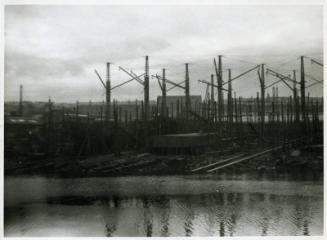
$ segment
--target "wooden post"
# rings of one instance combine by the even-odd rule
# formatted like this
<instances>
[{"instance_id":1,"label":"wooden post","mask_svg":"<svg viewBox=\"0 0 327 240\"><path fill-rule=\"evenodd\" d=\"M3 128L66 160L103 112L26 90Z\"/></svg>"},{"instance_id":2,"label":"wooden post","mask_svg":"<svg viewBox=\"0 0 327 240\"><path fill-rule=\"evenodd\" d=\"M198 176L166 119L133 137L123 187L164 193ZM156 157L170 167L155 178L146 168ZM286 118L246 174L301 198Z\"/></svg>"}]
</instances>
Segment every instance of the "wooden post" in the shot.
<instances>
[{"instance_id":1,"label":"wooden post","mask_svg":"<svg viewBox=\"0 0 327 240\"><path fill-rule=\"evenodd\" d=\"M177 99L176 104L176 118L179 119L180 117L180 106L179 99Z\"/></svg>"},{"instance_id":2,"label":"wooden post","mask_svg":"<svg viewBox=\"0 0 327 240\"><path fill-rule=\"evenodd\" d=\"M242 105L242 99L243 98L239 97L239 120L241 135L243 135L243 125L242 112L243 114Z\"/></svg>"},{"instance_id":3,"label":"wooden post","mask_svg":"<svg viewBox=\"0 0 327 240\"><path fill-rule=\"evenodd\" d=\"M279 124L280 120L280 108L278 98L276 98L276 106L275 104L276 112L276 116L277 120L276 120Z\"/></svg>"},{"instance_id":4,"label":"wooden post","mask_svg":"<svg viewBox=\"0 0 327 240\"><path fill-rule=\"evenodd\" d=\"M114 119L114 123L117 124L118 120L117 105L115 100L113 101L113 105Z\"/></svg>"},{"instance_id":5,"label":"wooden post","mask_svg":"<svg viewBox=\"0 0 327 240\"><path fill-rule=\"evenodd\" d=\"M271 121L271 98L269 93L267 93L266 102L266 106L268 109L266 109L266 111L268 118L269 124ZM267 110L269 109L269 111Z\"/></svg>"},{"instance_id":6,"label":"wooden post","mask_svg":"<svg viewBox=\"0 0 327 240\"><path fill-rule=\"evenodd\" d=\"M103 117L103 111L104 101L103 101L101 106L100 109L100 118L102 122L104 118Z\"/></svg>"},{"instance_id":7,"label":"wooden post","mask_svg":"<svg viewBox=\"0 0 327 240\"><path fill-rule=\"evenodd\" d=\"M235 121L237 125L238 122L238 108L237 103L236 92L234 92L234 101L235 115Z\"/></svg>"},{"instance_id":8,"label":"wooden post","mask_svg":"<svg viewBox=\"0 0 327 240\"><path fill-rule=\"evenodd\" d=\"M91 116L93 113L92 106L92 102L93 101L89 100L88 112L89 112Z\"/></svg>"},{"instance_id":9,"label":"wooden post","mask_svg":"<svg viewBox=\"0 0 327 240\"><path fill-rule=\"evenodd\" d=\"M231 69L228 69L228 118L230 131L231 131L231 127L233 122L233 108L232 91L231 74Z\"/></svg>"},{"instance_id":10,"label":"wooden post","mask_svg":"<svg viewBox=\"0 0 327 240\"><path fill-rule=\"evenodd\" d=\"M317 99L316 101L316 116L318 122L319 120L319 103Z\"/></svg>"},{"instance_id":11,"label":"wooden post","mask_svg":"<svg viewBox=\"0 0 327 240\"><path fill-rule=\"evenodd\" d=\"M162 100L161 111L161 115L164 119L166 116L166 93L167 95L166 88L166 80L165 67L162 71Z\"/></svg>"},{"instance_id":12,"label":"wooden post","mask_svg":"<svg viewBox=\"0 0 327 240\"><path fill-rule=\"evenodd\" d=\"M53 133L52 135L53 129L53 123L52 108L52 104L51 99L49 96L48 105L48 118L47 135L47 153L50 155L52 155L53 151L53 144L54 146L53 139Z\"/></svg>"},{"instance_id":13,"label":"wooden post","mask_svg":"<svg viewBox=\"0 0 327 240\"><path fill-rule=\"evenodd\" d=\"M144 105L144 101L141 101L141 120L144 121L145 121L145 112Z\"/></svg>"},{"instance_id":14,"label":"wooden post","mask_svg":"<svg viewBox=\"0 0 327 240\"><path fill-rule=\"evenodd\" d=\"M216 124L217 120L217 103L218 102L214 101L214 121Z\"/></svg>"},{"instance_id":15,"label":"wooden post","mask_svg":"<svg viewBox=\"0 0 327 240\"><path fill-rule=\"evenodd\" d=\"M23 115L23 87L24 86L20 85L20 89L19 102L19 108L18 113L21 118Z\"/></svg>"},{"instance_id":16,"label":"wooden post","mask_svg":"<svg viewBox=\"0 0 327 240\"><path fill-rule=\"evenodd\" d=\"M105 117L107 122L108 121L110 120L111 104L111 88L110 71L110 64L111 63L107 62L107 73L106 90L106 112Z\"/></svg>"},{"instance_id":17,"label":"wooden post","mask_svg":"<svg viewBox=\"0 0 327 240\"><path fill-rule=\"evenodd\" d=\"M158 106L156 107L155 108L155 116L157 120L159 115L159 110ZM165 114L166 110L166 109L163 110Z\"/></svg>"},{"instance_id":18,"label":"wooden post","mask_svg":"<svg viewBox=\"0 0 327 240\"><path fill-rule=\"evenodd\" d=\"M76 116L76 122L78 122L79 108L79 101L77 101L76 104L76 114L75 112ZM49 98L49 103L51 103L51 101Z\"/></svg>"},{"instance_id":19,"label":"wooden post","mask_svg":"<svg viewBox=\"0 0 327 240\"><path fill-rule=\"evenodd\" d=\"M250 122L249 115L249 104L247 103L246 102L245 107L246 111L245 109L246 113L245 112L246 115L246 123L249 123Z\"/></svg>"},{"instance_id":20,"label":"wooden post","mask_svg":"<svg viewBox=\"0 0 327 240\"><path fill-rule=\"evenodd\" d=\"M213 121L214 117L214 85L213 87L214 83L214 76L215 75L211 74L211 93L210 108L210 115Z\"/></svg>"},{"instance_id":21,"label":"wooden post","mask_svg":"<svg viewBox=\"0 0 327 240\"><path fill-rule=\"evenodd\" d=\"M281 121L283 125L285 123L284 114L284 104L282 99L281 102Z\"/></svg>"},{"instance_id":22,"label":"wooden post","mask_svg":"<svg viewBox=\"0 0 327 240\"><path fill-rule=\"evenodd\" d=\"M289 116L290 114L289 118L289 122L292 122L293 124L293 114L294 108L292 96L290 96L289 99Z\"/></svg>"},{"instance_id":23,"label":"wooden post","mask_svg":"<svg viewBox=\"0 0 327 240\"><path fill-rule=\"evenodd\" d=\"M186 63L185 66L185 116L187 120L189 117L189 111L191 110L190 101L190 93L189 74L188 63Z\"/></svg>"},{"instance_id":24,"label":"wooden post","mask_svg":"<svg viewBox=\"0 0 327 240\"><path fill-rule=\"evenodd\" d=\"M145 59L145 67L144 84L144 104L143 115L144 115L142 119L145 121L147 121L149 118L149 65L148 56L146 56Z\"/></svg>"},{"instance_id":25,"label":"wooden post","mask_svg":"<svg viewBox=\"0 0 327 240\"><path fill-rule=\"evenodd\" d=\"M180 99L180 107L181 115L180 113L181 118L185 118L185 109L183 99Z\"/></svg>"},{"instance_id":26,"label":"wooden post","mask_svg":"<svg viewBox=\"0 0 327 240\"><path fill-rule=\"evenodd\" d=\"M138 122L139 118L139 109L138 102L136 99L136 119Z\"/></svg>"},{"instance_id":27,"label":"wooden post","mask_svg":"<svg viewBox=\"0 0 327 240\"><path fill-rule=\"evenodd\" d=\"M272 88L273 93L272 102L272 121L274 124L275 120L275 87Z\"/></svg>"},{"instance_id":28,"label":"wooden post","mask_svg":"<svg viewBox=\"0 0 327 240\"><path fill-rule=\"evenodd\" d=\"M62 110L62 121L64 127L65 119L65 108L63 105Z\"/></svg>"},{"instance_id":29,"label":"wooden post","mask_svg":"<svg viewBox=\"0 0 327 240\"><path fill-rule=\"evenodd\" d=\"M265 79L264 64L261 65L260 87L261 85L261 133L262 137L264 137L264 133L265 119Z\"/></svg>"},{"instance_id":30,"label":"wooden post","mask_svg":"<svg viewBox=\"0 0 327 240\"><path fill-rule=\"evenodd\" d=\"M259 123L260 109L259 94L259 92L257 92L256 103L256 122Z\"/></svg>"},{"instance_id":31,"label":"wooden post","mask_svg":"<svg viewBox=\"0 0 327 240\"><path fill-rule=\"evenodd\" d=\"M277 118L277 122L280 122L280 103L278 95L278 87L276 87L276 108Z\"/></svg>"},{"instance_id":32,"label":"wooden post","mask_svg":"<svg viewBox=\"0 0 327 240\"><path fill-rule=\"evenodd\" d=\"M310 134L315 133L315 110L313 100L311 100L311 119L312 133Z\"/></svg>"},{"instance_id":33,"label":"wooden post","mask_svg":"<svg viewBox=\"0 0 327 240\"><path fill-rule=\"evenodd\" d=\"M286 117L286 123L289 124L290 122L290 109L291 105L289 104L291 104L290 99L291 101L291 97L287 102Z\"/></svg>"},{"instance_id":34,"label":"wooden post","mask_svg":"<svg viewBox=\"0 0 327 240\"><path fill-rule=\"evenodd\" d=\"M305 57L301 56L301 83L300 81L301 88L300 86L301 94L301 107L302 117L304 132L306 127L305 125L306 109L305 92L305 79L304 62L304 58Z\"/></svg>"},{"instance_id":35,"label":"wooden post","mask_svg":"<svg viewBox=\"0 0 327 240\"><path fill-rule=\"evenodd\" d=\"M207 118L209 121L211 117L211 113L210 109L211 111L210 106L210 100L206 103L207 114Z\"/></svg>"},{"instance_id":36,"label":"wooden post","mask_svg":"<svg viewBox=\"0 0 327 240\"><path fill-rule=\"evenodd\" d=\"M293 81L294 79L293 86L293 106L295 118L295 122L299 122L299 110L298 95L296 83L296 70L293 70Z\"/></svg>"},{"instance_id":37,"label":"wooden post","mask_svg":"<svg viewBox=\"0 0 327 240\"><path fill-rule=\"evenodd\" d=\"M222 82L222 64L221 55L219 55L218 58L218 74L217 78L218 86L218 120L220 124L223 120L224 109L223 108L223 99Z\"/></svg>"},{"instance_id":38,"label":"wooden post","mask_svg":"<svg viewBox=\"0 0 327 240\"><path fill-rule=\"evenodd\" d=\"M124 111L125 120L125 124L129 123L128 122L128 114L126 108Z\"/></svg>"},{"instance_id":39,"label":"wooden post","mask_svg":"<svg viewBox=\"0 0 327 240\"><path fill-rule=\"evenodd\" d=\"M61 128L60 141L60 152L62 153L64 149L64 140L66 135L66 131L65 116L65 108L63 105L62 110L62 124Z\"/></svg>"},{"instance_id":40,"label":"wooden post","mask_svg":"<svg viewBox=\"0 0 327 240\"><path fill-rule=\"evenodd\" d=\"M315 134L317 134L319 130L319 104L317 99L316 102L315 108L317 109L315 109L316 111L315 127L315 132L316 130Z\"/></svg>"},{"instance_id":41,"label":"wooden post","mask_svg":"<svg viewBox=\"0 0 327 240\"><path fill-rule=\"evenodd\" d=\"M121 106L118 106L119 110L119 123L123 122L122 121L122 110ZM117 103L118 105L118 102Z\"/></svg>"},{"instance_id":42,"label":"wooden post","mask_svg":"<svg viewBox=\"0 0 327 240\"><path fill-rule=\"evenodd\" d=\"M253 112L254 104L253 106L254 100L252 95L249 103L249 107L250 121L252 124L254 122L253 117Z\"/></svg>"},{"instance_id":43,"label":"wooden post","mask_svg":"<svg viewBox=\"0 0 327 240\"><path fill-rule=\"evenodd\" d=\"M310 92L308 92L307 95L307 99L306 103L309 105L305 107L309 109L306 109L306 118L308 122L308 125L310 121L309 118L309 114L310 110L308 106L310 106Z\"/></svg>"}]
</instances>

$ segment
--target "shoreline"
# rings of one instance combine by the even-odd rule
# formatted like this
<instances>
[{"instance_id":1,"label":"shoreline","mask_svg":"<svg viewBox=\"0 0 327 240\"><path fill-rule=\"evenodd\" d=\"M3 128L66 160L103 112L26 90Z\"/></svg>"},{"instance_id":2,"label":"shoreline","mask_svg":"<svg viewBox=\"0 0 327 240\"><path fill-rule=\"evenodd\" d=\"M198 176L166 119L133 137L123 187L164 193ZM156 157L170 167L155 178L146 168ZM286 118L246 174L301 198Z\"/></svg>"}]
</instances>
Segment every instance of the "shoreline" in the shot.
<instances>
[{"instance_id":1,"label":"shoreline","mask_svg":"<svg viewBox=\"0 0 327 240\"><path fill-rule=\"evenodd\" d=\"M215 159L224 158L216 155L210 156L206 154L196 156L174 155L165 156L148 153L144 153L127 157L126 158L108 159L109 155L87 158L80 161L74 164L66 159L54 161L57 165L47 165L34 169L30 167L29 168L5 169L4 176L40 176L49 177L72 178L103 177L136 176L167 176L180 175L191 176L195 174L191 170L202 165L218 162L220 161ZM315 176L323 175L323 153L320 148L313 151L307 151L304 148L300 149L294 149L288 152L278 151L255 158L217 171L217 173L212 173L213 176L219 174L247 173L268 174L272 174L276 175L280 174L303 175L303 173L311 173ZM208 174L206 171L202 172L200 170L197 175L204 175Z\"/></svg>"}]
</instances>

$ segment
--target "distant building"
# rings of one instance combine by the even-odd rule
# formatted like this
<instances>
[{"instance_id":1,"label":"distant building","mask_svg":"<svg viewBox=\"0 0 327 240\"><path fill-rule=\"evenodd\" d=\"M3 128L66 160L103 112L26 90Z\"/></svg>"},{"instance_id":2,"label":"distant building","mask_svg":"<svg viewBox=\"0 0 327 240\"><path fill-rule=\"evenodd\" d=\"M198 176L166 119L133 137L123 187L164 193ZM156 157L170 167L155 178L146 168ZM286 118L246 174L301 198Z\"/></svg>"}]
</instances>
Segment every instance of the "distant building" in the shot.
<instances>
[{"instance_id":1,"label":"distant building","mask_svg":"<svg viewBox=\"0 0 327 240\"><path fill-rule=\"evenodd\" d=\"M169 116L173 116L175 117L181 114L183 114L183 110L185 109L185 96L167 96L166 99L166 104ZM201 95L191 95L190 98L191 109L196 112L198 112L202 102L202 98ZM158 96L157 98L157 102L159 110L159 112L161 111L162 97L163 96Z\"/></svg>"}]
</instances>

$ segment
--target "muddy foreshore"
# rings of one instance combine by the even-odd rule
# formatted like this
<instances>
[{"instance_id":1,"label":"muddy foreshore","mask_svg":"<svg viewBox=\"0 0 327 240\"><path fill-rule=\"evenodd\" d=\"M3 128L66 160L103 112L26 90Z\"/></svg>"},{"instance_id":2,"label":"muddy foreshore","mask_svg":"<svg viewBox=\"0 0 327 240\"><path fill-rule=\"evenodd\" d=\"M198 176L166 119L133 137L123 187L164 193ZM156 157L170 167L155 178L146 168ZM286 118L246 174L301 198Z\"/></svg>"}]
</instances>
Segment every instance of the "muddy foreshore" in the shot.
<instances>
[{"instance_id":1,"label":"muddy foreshore","mask_svg":"<svg viewBox=\"0 0 327 240\"><path fill-rule=\"evenodd\" d=\"M219 152L205 153L197 156L177 155L159 155L148 153L143 153L127 152L119 156L111 154L77 160L67 159L63 158L57 159L38 159L21 161L17 160L12 162L5 160L5 176L36 176L57 177L66 178L124 176L139 175L188 175L193 174L192 169L218 162L227 157ZM300 176L304 173L310 173L314 177L320 178L323 174L323 150L321 145L290 149L287 151L280 150L242 162L230 166L211 173L217 175L226 173L227 174L253 172L260 174L281 174L285 173ZM196 174L209 174L205 171L200 171Z\"/></svg>"}]
</instances>

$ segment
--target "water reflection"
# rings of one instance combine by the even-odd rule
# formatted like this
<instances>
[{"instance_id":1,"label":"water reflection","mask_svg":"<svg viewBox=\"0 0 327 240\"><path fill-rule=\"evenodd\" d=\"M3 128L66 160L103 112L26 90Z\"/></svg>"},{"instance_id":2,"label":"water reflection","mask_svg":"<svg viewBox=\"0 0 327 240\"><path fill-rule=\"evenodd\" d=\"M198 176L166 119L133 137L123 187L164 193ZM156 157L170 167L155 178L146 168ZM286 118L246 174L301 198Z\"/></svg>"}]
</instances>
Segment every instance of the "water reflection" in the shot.
<instances>
[{"instance_id":1,"label":"water reflection","mask_svg":"<svg viewBox=\"0 0 327 240\"><path fill-rule=\"evenodd\" d=\"M303 225L303 235L308 236L309 234L309 225L308 227L309 223L308 220L304 220Z\"/></svg>"},{"instance_id":2,"label":"water reflection","mask_svg":"<svg viewBox=\"0 0 327 240\"><path fill-rule=\"evenodd\" d=\"M117 197L115 197L112 199L103 200L101 201L102 205L102 210L104 214L103 213L104 225L105 225L104 230L105 236L109 237L113 236L113 235L117 228L117 219L115 215L115 211L114 209L119 207L119 205L118 205L120 201Z\"/></svg>"},{"instance_id":3,"label":"water reflection","mask_svg":"<svg viewBox=\"0 0 327 240\"><path fill-rule=\"evenodd\" d=\"M152 212L150 208L150 200L145 197L140 201L142 201L144 213L143 217L144 223L144 230L146 234L144 234L148 237L151 237L152 235L152 230L153 226L152 221L153 223L153 217Z\"/></svg>"},{"instance_id":4,"label":"water reflection","mask_svg":"<svg viewBox=\"0 0 327 240\"><path fill-rule=\"evenodd\" d=\"M236 214L232 213L230 217L230 221L228 225L228 230L230 234L230 236L233 236L235 230L233 229L235 229L236 219Z\"/></svg>"},{"instance_id":5,"label":"water reflection","mask_svg":"<svg viewBox=\"0 0 327 240\"><path fill-rule=\"evenodd\" d=\"M160 226L161 224L160 232L160 236L164 237L168 237L170 235L169 230L169 226L170 210L171 206L170 205L170 199L164 196L157 199L157 201L155 203L159 210L158 215L159 213L160 219Z\"/></svg>"},{"instance_id":6,"label":"water reflection","mask_svg":"<svg viewBox=\"0 0 327 240\"><path fill-rule=\"evenodd\" d=\"M192 236L194 228L193 227L193 221L195 217L194 215L193 206L191 205L191 201L195 201L191 199L194 197L190 197L190 198L185 199L182 201L180 201L180 205L179 206L183 208L184 222L185 237L186 236Z\"/></svg>"},{"instance_id":7,"label":"water reflection","mask_svg":"<svg viewBox=\"0 0 327 240\"><path fill-rule=\"evenodd\" d=\"M17 206L6 206L4 215L5 221L5 236L43 236L61 233L65 235L80 236L180 236L241 236L250 235L254 236L285 235L321 235L323 228L322 214L323 204L322 195L309 196L295 195L288 195L283 192L279 194L270 194L266 191L258 192L251 191L245 192L228 192L215 191L198 194L163 194L121 195L117 194L83 195L60 195L48 194L44 200L26 199Z\"/></svg>"},{"instance_id":8,"label":"water reflection","mask_svg":"<svg viewBox=\"0 0 327 240\"><path fill-rule=\"evenodd\" d=\"M105 235L106 237L110 237L113 236L114 231L116 230L116 226L111 224L106 224L105 227Z\"/></svg>"}]
</instances>

